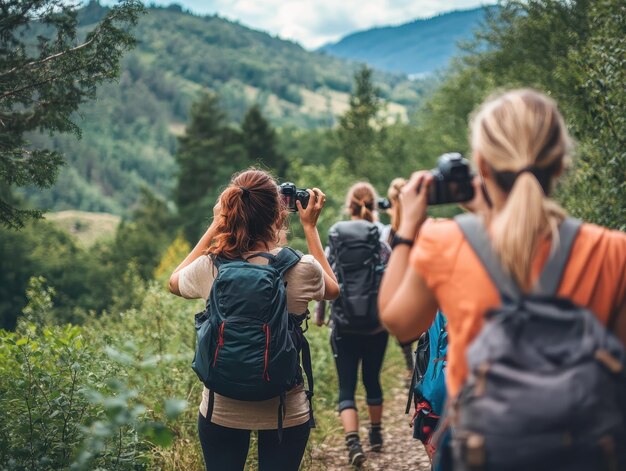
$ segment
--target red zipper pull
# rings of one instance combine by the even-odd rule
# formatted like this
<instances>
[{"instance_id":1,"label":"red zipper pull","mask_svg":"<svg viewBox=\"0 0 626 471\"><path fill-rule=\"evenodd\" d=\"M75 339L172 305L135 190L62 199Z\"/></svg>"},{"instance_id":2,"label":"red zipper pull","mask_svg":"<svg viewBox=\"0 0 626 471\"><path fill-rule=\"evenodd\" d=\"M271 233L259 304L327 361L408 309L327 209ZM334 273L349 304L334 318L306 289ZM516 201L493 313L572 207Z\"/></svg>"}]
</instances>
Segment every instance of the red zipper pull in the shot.
<instances>
[{"instance_id":1,"label":"red zipper pull","mask_svg":"<svg viewBox=\"0 0 626 471\"><path fill-rule=\"evenodd\" d=\"M220 349L223 347L224 343L224 339L223 334L224 336L225 321L223 321L220 325L218 335L218 343L216 348L214 358L213 365L215 368Z\"/></svg>"}]
</instances>

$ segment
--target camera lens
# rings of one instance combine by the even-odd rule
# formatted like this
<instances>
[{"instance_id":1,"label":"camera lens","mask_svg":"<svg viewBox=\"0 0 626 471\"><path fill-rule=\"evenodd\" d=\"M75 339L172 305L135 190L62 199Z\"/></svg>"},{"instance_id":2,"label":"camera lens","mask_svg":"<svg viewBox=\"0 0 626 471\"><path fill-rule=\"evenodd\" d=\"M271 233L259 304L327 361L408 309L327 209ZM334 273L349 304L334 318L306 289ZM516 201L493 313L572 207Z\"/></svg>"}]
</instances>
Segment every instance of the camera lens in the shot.
<instances>
[{"instance_id":1,"label":"camera lens","mask_svg":"<svg viewBox=\"0 0 626 471\"><path fill-rule=\"evenodd\" d=\"M381 210L386 210L391 209L392 205L389 199L385 198L379 198L377 202L378 209Z\"/></svg>"},{"instance_id":2,"label":"camera lens","mask_svg":"<svg viewBox=\"0 0 626 471\"><path fill-rule=\"evenodd\" d=\"M464 202L470 201L474 195L474 189L472 183L472 175L468 161L460 153L448 153L442 155L438 158L437 167L430 171L434 178L429 188L428 200L428 204L433 205Z\"/></svg>"}]
</instances>

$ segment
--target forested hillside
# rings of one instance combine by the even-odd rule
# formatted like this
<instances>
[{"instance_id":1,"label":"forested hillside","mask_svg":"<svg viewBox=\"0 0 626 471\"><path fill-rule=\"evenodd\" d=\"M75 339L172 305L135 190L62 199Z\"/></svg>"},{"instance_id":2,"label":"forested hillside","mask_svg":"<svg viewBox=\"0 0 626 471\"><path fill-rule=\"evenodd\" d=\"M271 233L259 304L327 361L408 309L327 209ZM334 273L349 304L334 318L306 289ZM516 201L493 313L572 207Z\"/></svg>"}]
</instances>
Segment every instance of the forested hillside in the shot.
<instances>
[{"instance_id":1,"label":"forested hillside","mask_svg":"<svg viewBox=\"0 0 626 471\"><path fill-rule=\"evenodd\" d=\"M149 8L133 32L138 42L136 49L124 57L119 83L102 86L98 91L97 100L83 105L76 122L83 129L80 142L72 135L35 135L30 138L35 147L48 147L61 151L67 162L54 188L43 192L33 189L27 193L34 205L46 209L76 209L128 214L128 208L137 202L140 189L144 186L165 197L170 197L176 173L173 156L176 146L176 136L183 132L191 103L197 100L202 92L212 91L219 96L220 105L232 123L239 123L249 107L256 102L274 126L303 128L333 125L337 116L347 109L352 80L357 64L305 50L297 44L279 39L216 16L196 16L172 6L165 8ZM400 75L377 73L375 79L382 97L391 102L386 110L390 116L405 119L421 98L422 83L410 81ZM107 9L92 1L80 12L81 30L86 33L104 14Z\"/></svg>"},{"instance_id":2,"label":"forested hillside","mask_svg":"<svg viewBox=\"0 0 626 471\"><path fill-rule=\"evenodd\" d=\"M453 56L459 53L458 43L472 39L474 33L484 20L486 8L477 8L468 10L457 11L441 14L432 18L415 20L398 26L379 27L350 34L336 43L323 46L321 50L338 57L365 62L377 69L408 74L426 74L445 68Z\"/></svg>"}]
</instances>

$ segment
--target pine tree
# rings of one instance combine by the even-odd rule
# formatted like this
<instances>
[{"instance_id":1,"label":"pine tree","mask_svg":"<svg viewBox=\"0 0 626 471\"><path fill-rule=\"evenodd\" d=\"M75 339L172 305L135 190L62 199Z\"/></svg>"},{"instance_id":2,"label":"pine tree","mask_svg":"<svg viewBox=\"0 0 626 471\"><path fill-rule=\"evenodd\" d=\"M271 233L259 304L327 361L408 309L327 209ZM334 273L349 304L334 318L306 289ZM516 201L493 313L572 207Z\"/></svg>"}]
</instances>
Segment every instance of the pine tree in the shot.
<instances>
[{"instance_id":1,"label":"pine tree","mask_svg":"<svg viewBox=\"0 0 626 471\"><path fill-rule=\"evenodd\" d=\"M40 188L49 187L54 183L63 160L62 155L52 150L33 148L25 136L29 132L63 133L69 131L80 137L80 129L74 121L74 113L82 103L94 97L99 84L112 80L118 75L120 60L124 52L133 47L136 41L128 31L137 21L144 8L139 0L122 0L118 5L103 10L101 20L89 26L87 35L78 32L79 21L76 3L63 0L3 0L0 4L0 186L4 195L14 187L34 185ZM22 227L26 218L38 216L39 212L19 210L9 198L0 196L0 224L14 228ZM99 4L91 2L92 11Z\"/></svg>"},{"instance_id":2,"label":"pine tree","mask_svg":"<svg viewBox=\"0 0 626 471\"><path fill-rule=\"evenodd\" d=\"M179 138L179 148L176 154L179 170L178 180L174 198L177 205L185 237L191 244L195 243L206 228L212 215L212 209L221 189L227 185L233 172L243 169L248 161L240 132L228 125L227 116L220 108L217 96L205 93L191 108L190 119L185 135Z\"/></svg>"},{"instance_id":3,"label":"pine tree","mask_svg":"<svg viewBox=\"0 0 626 471\"><path fill-rule=\"evenodd\" d=\"M386 137L384 120L380 115L384 108L384 104L380 97L380 91L373 83L371 69L364 65L355 75L354 90L350 97L350 108L340 118L337 132L342 153L348 164L352 174L359 178L374 178L385 173L381 173L381 165L385 165L385 156L381 155L381 145Z\"/></svg>"},{"instance_id":4,"label":"pine tree","mask_svg":"<svg viewBox=\"0 0 626 471\"><path fill-rule=\"evenodd\" d=\"M260 162L265 166L271 168L278 176L285 177L287 173L288 163L287 159L277 151L277 138L276 133L268 121L264 118L258 105L254 105L247 112L242 123L243 142L247 152L248 158L251 162Z\"/></svg>"}]
</instances>

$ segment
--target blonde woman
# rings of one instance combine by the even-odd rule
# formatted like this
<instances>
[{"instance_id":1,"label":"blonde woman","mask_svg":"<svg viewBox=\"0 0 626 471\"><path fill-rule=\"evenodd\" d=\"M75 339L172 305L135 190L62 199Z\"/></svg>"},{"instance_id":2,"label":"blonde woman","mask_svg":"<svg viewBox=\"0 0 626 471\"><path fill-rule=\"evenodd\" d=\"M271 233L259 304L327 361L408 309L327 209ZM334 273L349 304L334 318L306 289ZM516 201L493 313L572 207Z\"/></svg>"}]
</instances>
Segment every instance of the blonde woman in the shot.
<instances>
[{"instance_id":1,"label":"blonde woman","mask_svg":"<svg viewBox=\"0 0 626 471\"><path fill-rule=\"evenodd\" d=\"M483 221L490 243L504 270L525 294L531 290L552 249L558 242L558 229L565 216L564 212L549 196L565 164L570 146L567 130L555 103L545 95L533 90L524 89L510 91L487 101L481 106L471 123L471 143L474 163L480 174L492 207L474 201L473 206L483 210ZM416 172L402 190L402 219L397 235L400 241L394 250L382 285L379 299L382 323L401 340L411 339L427 329L439 308L445 312L448 320L449 344L447 359L447 384L449 396L456 398L468 375L467 348L483 326L485 313L500 306L499 292L454 220L426 221L427 189L432 179L428 172ZM603 324L612 324L615 333L626 345L626 234L590 224L582 224L576 238L556 294L592 311Z\"/></svg>"}]
</instances>

